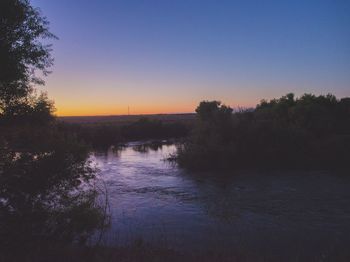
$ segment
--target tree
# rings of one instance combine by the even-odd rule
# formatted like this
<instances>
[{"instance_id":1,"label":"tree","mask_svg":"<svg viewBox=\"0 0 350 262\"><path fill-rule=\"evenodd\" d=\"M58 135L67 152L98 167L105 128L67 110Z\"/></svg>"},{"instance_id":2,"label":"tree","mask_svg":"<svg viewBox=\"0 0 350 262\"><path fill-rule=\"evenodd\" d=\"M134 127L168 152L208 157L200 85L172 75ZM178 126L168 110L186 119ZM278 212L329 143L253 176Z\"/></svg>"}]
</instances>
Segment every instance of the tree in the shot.
<instances>
[{"instance_id":1,"label":"tree","mask_svg":"<svg viewBox=\"0 0 350 262\"><path fill-rule=\"evenodd\" d=\"M220 101L202 101L196 109L196 112L199 118L200 119L204 121L226 120L231 118L233 110L229 107L224 105L222 105Z\"/></svg>"},{"instance_id":2,"label":"tree","mask_svg":"<svg viewBox=\"0 0 350 262\"><path fill-rule=\"evenodd\" d=\"M48 68L52 65L53 61L51 54L51 45L43 43L39 40L56 38L49 30L48 26L49 24L45 17L42 16L39 10L34 8L30 5L28 0L2 0L0 3L0 94L0 114L7 114L7 108L13 110L14 104L25 103L28 95L33 91L33 84L44 84L43 80L37 76L38 73L45 75L49 73Z\"/></svg>"},{"instance_id":3,"label":"tree","mask_svg":"<svg viewBox=\"0 0 350 262\"><path fill-rule=\"evenodd\" d=\"M233 110L229 106L223 105L218 101L202 101L196 109L197 116L197 120L195 125L188 140L181 146L178 149L177 159L179 164L191 168L205 170L215 165L222 166L226 165L227 150L231 140L233 123L232 114Z\"/></svg>"},{"instance_id":4,"label":"tree","mask_svg":"<svg viewBox=\"0 0 350 262\"><path fill-rule=\"evenodd\" d=\"M75 135L61 130L53 117L54 104L47 98L46 94L36 95L34 84L44 84L43 80L37 77L37 73L45 75L49 72L48 68L52 65L51 46L40 42L46 38L56 38L49 31L47 20L41 14L39 10L32 7L27 0L0 0L0 166L0 252L18 250L19 246L33 251L32 247L44 246L53 242L66 244L75 241L84 242L96 229L100 229L105 226L107 222L104 207L98 203L98 189L95 185L96 170L88 160L89 152L87 147L77 139Z\"/></svg>"},{"instance_id":5,"label":"tree","mask_svg":"<svg viewBox=\"0 0 350 262\"><path fill-rule=\"evenodd\" d=\"M333 94L321 95L305 94L296 99L294 94L290 93L282 97L269 100L262 100L255 109L236 113L232 115L232 109L224 106L218 101L202 101L196 109L198 119L192 131L192 135L179 148L177 158L179 164L185 167L196 169L221 168L279 168L283 167L292 168L332 168L337 169L348 168L347 153L350 147L350 98L337 99Z\"/></svg>"}]
</instances>

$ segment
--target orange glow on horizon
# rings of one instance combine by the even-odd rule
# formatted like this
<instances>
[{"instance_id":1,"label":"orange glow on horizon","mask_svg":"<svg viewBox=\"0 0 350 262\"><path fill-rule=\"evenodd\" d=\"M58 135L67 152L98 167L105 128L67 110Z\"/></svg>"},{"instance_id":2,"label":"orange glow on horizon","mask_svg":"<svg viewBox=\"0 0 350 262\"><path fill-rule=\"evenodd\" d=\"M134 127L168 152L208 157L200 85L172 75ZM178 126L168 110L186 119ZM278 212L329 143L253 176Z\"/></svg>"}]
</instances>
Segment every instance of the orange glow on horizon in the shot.
<instances>
[{"instance_id":1,"label":"orange glow on horizon","mask_svg":"<svg viewBox=\"0 0 350 262\"><path fill-rule=\"evenodd\" d=\"M143 105L127 106L117 106L99 105L95 105L87 106L89 105L77 106L62 106L56 105L55 115L60 117L69 116L98 116L121 115L139 115L162 114L177 114L194 113L197 106L198 106L199 102L198 103L186 105L147 105ZM242 107L246 108L251 107L253 103L245 102L247 103L231 104L223 102L225 104L230 106L234 108Z\"/></svg>"},{"instance_id":2,"label":"orange glow on horizon","mask_svg":"<svg viewBox=\"0 0 350 262\"><path fill-rule=\"evenodd\" d=\"M144 106L138 106L140 107L134 106L135 107L130 106L128 111L128 107L117 107L113 108L98 106L84 107L69 108L65 108L57 107L55 114L58 116L97 116L120 115L128 115L126 114L135 115L160 114L193 113L196 107L185 107L181 108L177 107L166 107L148 106L150 107Z\"/></svg>"},{"instance_id":3,"label":"orange glow on horizon","mask_svg":"<svg viewBox=\"0 0 350 262\"><path fill-rule=\"evenodd\" d=\"M122 111L106 112L104 111L100 112L82 111L84 110L74 111L58 111L58 109L55 113L56 116L60 117L81 116L102 116L123 115L128 115L128 113L129 112ZM132 115L146 115L167 114L181 114L194 113L194 109L193 111L154 111L130 112L129 114Z\"/></svg>"}]
</instances>

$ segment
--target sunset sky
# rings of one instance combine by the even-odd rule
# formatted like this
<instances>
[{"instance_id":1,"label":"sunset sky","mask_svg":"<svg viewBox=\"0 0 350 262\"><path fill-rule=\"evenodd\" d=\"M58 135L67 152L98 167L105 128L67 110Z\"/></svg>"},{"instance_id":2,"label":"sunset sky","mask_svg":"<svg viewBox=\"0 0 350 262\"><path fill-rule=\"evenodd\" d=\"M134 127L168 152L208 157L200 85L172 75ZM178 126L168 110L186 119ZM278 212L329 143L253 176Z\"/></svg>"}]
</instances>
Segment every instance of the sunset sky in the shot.
<instances>
[{"instance_id":1,"label":"sunset sky","mask_svg":"<svg viewBox=\"0 0 350 262\"><path fill-rule=\"evenodd\" d=\"M130 105L130 114L193 112L199 101L217 99L231 106L253 106L262 98L278 97L289 92L300 94L306 92L318 94L332 93L340 97L350 95L350 0L296 0L290 1L232 0L228 1L186 0L114 0L31 0L32 5L40 8L51 24L51 31L60 38L53 42L55 64L52 69L53 73L46 78L46 86L42 87L55 102L58 115L103 115L126 114Z\"/></svg>"}]
</instances>

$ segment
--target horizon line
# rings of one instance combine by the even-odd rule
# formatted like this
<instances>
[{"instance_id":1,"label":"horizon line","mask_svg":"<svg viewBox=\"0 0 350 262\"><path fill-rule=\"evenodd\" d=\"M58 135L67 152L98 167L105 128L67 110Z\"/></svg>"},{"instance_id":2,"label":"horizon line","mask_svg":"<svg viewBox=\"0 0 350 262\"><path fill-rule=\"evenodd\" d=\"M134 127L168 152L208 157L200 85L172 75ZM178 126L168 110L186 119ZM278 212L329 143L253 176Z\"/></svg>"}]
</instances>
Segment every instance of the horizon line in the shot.
<instances>
[{"instance_id":1,"label":"horizon line","mask_svg":"<svg viewBox=\"0 0 350 262\"><path fill-rule=\"evenodd\" d=\"M195 112L179 112L175 113L147 113L129 114L110 114L92 115L56 115L56 117L93 117L105 117L122 116L139 116L156 115L176 115L191 114L195 114Z\"/></svg>"}]
</instances>

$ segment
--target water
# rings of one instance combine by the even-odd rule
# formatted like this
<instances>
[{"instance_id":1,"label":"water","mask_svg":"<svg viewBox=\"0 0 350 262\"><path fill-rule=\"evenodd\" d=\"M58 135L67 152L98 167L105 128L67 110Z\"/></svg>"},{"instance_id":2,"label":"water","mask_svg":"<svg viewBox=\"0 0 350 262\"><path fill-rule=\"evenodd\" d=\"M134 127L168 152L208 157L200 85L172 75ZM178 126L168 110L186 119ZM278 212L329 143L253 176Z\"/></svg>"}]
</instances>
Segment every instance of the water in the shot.
<instances>
[{"instance_id":1,"label":"water","mask_svg":"<svg viewBox=\"0 0 350 262\"><path fill-rule=\"evenodd\" d=\"M100 169L100 177L106 183L112 218L111 226L105 237L105 243L113 245L123 245L139 241L184 250L220 249L224 250L235 249L258 252L301 252L301 250L322 250L322 252L332 252L350 241L350 177L322 172L282 172L265 173L249 172L236 172L228 178L222 174L197 174L189 173L164 159L176 151L175 145L154 145L150 147L137 143L131 143L122 149L110 149L106 152L95 152L92 157Z\"/></svg>"}]
</instances>

